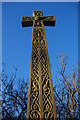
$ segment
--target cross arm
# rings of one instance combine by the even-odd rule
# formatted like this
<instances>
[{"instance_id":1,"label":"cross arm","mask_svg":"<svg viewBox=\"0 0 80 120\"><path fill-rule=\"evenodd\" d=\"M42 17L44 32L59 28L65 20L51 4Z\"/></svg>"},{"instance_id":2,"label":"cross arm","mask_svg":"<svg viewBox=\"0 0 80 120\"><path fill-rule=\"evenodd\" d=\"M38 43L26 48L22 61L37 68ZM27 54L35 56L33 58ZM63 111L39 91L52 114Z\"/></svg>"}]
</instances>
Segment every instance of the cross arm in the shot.
<instances>
[{"instance_id":1,"label":"cross arm","mask_svg":"<svg viewBox=\"0 0 80 120\"><path fill-rule=\"evenodd\" d=\"M22 27L26 27L34 25L33 24L33 17L28 17L24 16L23 18L22 16L21 23Z\"/></svg>"},{"instance_id":2,"label":"cross arm","mask_svg":"<svg viewBox=\"0 0 80 120\"><path fill-rule=\"evenodd\" d=\"M43 20L44 26L55 26L55 17L53 16L47 16L43 17L43 16L39 18L39 19Z\"/></svg>"}]
</instances>

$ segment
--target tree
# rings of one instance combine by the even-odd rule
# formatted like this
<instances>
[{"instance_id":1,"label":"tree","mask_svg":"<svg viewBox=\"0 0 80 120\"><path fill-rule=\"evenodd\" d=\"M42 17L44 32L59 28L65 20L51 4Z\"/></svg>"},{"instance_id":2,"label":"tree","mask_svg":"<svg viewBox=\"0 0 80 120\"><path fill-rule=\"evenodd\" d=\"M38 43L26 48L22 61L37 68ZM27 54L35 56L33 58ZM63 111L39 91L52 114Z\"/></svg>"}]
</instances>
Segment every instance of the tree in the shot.
<instances>
[{"instance_id":1,"label":"tree","mask_svg":"<svg viewBox=\"0 0 80 120\"><path fill-rule=\"evenodd\" d=\"M56 83L53 89L55 94L55 99L56 103L57 113L59 119L75 119L73 118L79 119L79 108L80 110L79 103L80 100L79 95L79 79L77 67L74 68L72 72L73 73L66 72L66 68L68 60L68 57L63 55L64 54L59 54L58 59L58 63L57 70L58 70L57 72L58 74L56 78Z\"/></svg>"},{"instance_id":2,"label":"tree","mask_svg":"<svg viewBox=\"0 0 80 120\"><path fill-rule=\"evenodd\" d=\"M11 120L15 119L18 120L22 119L22 120L26 118L27 106L27 100L28 90L28 86L27 81L24 80L24 78L19 78L19 80L16 76L17 69L15 67L15 71L9 78L9 76L5 74L5 70L3 70L2 75L3 76L1 80L2 82L2 119L8 119L6 120L11 119ZM15 84L16 82L16 86Z\"/></svg>"}]
</instances>

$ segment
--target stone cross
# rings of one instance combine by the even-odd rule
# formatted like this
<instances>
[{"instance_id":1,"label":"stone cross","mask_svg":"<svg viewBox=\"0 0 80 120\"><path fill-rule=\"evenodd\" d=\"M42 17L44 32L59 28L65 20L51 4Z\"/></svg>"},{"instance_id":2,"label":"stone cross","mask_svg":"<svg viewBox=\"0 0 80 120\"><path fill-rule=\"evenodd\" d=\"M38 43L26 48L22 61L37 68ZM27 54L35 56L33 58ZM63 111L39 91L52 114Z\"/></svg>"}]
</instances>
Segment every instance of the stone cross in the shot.
<instances>
[{"instance_id":1,"label":"stone cross","mask_svg":"<svg viewBox=\"0 0 80 120\"><path fill-rule=\"evenodd\" d=\"M52 119L57 118L56 111L54 96L53 91L53 86L51 77L50 66L48 54L47 45L46 39L44 26L55 26L55 17L53 16L43 16L42 11L33 11L33 17L28 17L26 16L22 17L22 27L34 26L33 27L32 40L31 55L30 68L29 85L28 96L27 113L27 118L37 119L35 118L42 119L40 118L47 119Z\"/></svg>"}]
</instances>

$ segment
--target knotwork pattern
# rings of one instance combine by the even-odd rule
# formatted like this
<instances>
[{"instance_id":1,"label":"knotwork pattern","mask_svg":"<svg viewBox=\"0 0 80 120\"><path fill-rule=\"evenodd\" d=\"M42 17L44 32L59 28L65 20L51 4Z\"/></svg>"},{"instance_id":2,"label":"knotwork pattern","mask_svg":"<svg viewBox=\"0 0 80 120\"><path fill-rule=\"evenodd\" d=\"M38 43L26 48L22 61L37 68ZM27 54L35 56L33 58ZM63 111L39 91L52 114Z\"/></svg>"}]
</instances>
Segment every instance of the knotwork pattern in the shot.
<instances>
[{"instance_id":1,"label":"knotwork pattern","mask_svg":"<svg viewBox=\"0 0 80 120\"><path fill-rule=\"evenodd\" d=\"M40 94L39 87L39 70L40 72L39 68L41 67L41 73L42 89L42 98L43 102L41 103L43 103L42 108L43 106L43 115L45 119L51 119L55 118L53 116L53 107L51 93L50 83L49 66L48 54L46 41L45 37L45 33L43 23L43 21L34 21L33 37L32 44L32 59L31 76L31 83L30 100L30 118L34 118L32 119L38 118L39 120L40 116L41 113L40 112L39 95ZM36 13L34 14L40 16L39 15L40 13L40 10L38 14L38 11L37 14Z\"/></svg>"},{"instance_id":2,"label":"knotwork pattern","mask_svg":"<svg viewBox=\"0 0 80 120\"><path fill-rule=\"evenodd\" d=\"M46 42L45 35L43 28L42 28L41 32L40 43L40 53L41 67L41 74L42 84L42 88L43 102L43 108L44 118L48 119L53 118L53 108L52 101L51 92L50 83L49 68L48 54Z\"/></svg>"}]
</instances>

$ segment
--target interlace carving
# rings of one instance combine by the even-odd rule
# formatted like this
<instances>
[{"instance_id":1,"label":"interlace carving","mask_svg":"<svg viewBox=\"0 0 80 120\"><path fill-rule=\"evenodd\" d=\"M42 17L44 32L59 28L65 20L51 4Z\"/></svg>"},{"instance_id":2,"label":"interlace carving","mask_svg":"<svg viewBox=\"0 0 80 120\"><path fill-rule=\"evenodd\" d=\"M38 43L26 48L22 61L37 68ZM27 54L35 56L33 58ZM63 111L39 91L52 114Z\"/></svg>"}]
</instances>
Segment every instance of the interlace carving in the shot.
<instances>
[{"instance_id":1,"label":"interlace carving","mask_svg":"<svg viewBox=\"0 0 80 120\"><path fill-rule=\"evenodd\" d=\"M31 26L33 23L33 33L32 42L31 55L31 59L30 74L30 78L29 83L30 81L29 88L28 105L28 111L29 111L27 115L28 115L28 118L35 119L39 118L38 119L42 118L47 120L49 119L53 120L54 119L53 106L53 99L54 101L53 94L53 89L51 85L51 77L49 61L48 53L47 48L47 44L45 35L44 24L44 22L51 21L53 21L54 16L47 17L43 17L42 15L42 11L34 11L33 13L33 17L23 17L22 19L23 23L22 25L23 27L26 26L25 21L28 21L29 24ZM30 21L32 21L32 23L29 22ZM55 25L53 24L51 23L51 25ZM50 26L50 22L48 22L49 23ZM45 25L49 25L47 24L45 24Z\"/></svg>"},{"instance_id":2,"label":"interlace carving","mask_svg":"<svg viewBox=\"0 0 80 120\"><path fill-rule=\"evenodd\" d=\"M40 20L36 25L34 24L33 36L32 49L32 66L31 73L32 71L31 78L31 94L30 98L31 96L30 101L31 99L30 104L31 105L30 108L31 106L30 111L31 109L30 114L30 118L40 118L40 111L39 107L40 109L39 102L39 61L40 63L41 67L41 71L42 87L42 93L43 97L42 95L43 101L43 110L44 118L49 119L49 118L53 118L53 109L52 100L50 87L49 72L48 66L49 68L48 63L49 65L48 60L48 55L47 48L45 43L46 43L44 30L43 28L43 24ZM36 28L37 26L37 30ZM39 23L41 24L38 24Z\"/></svg>"}]
</instances>

